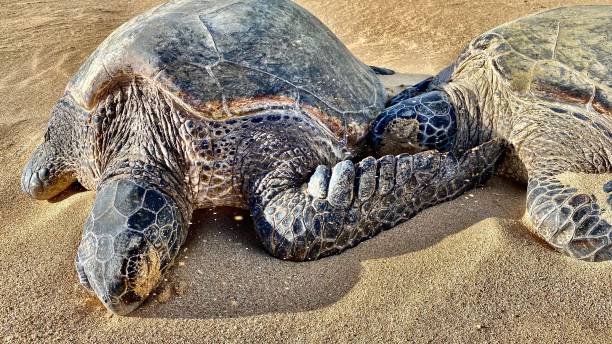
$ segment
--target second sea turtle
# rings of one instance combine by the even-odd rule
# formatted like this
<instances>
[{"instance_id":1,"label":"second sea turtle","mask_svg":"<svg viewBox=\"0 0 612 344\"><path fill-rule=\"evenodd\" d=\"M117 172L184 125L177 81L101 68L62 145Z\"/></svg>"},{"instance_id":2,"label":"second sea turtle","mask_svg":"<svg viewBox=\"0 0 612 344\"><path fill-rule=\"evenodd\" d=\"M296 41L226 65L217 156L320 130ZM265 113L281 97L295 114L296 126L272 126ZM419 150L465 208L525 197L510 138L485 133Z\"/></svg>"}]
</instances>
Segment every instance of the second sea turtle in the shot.
<instances>
[{"instance_id":1,"label":"second sea turtle","mask_svg":"<svg viewBox=\"0 0 612 344\"><path fill-rule=\"evenodd\" d=\"M499 172L527 184L527 214L535 233L556 249L576 258L592 261L612 260L612 45L609 36L612 31L612 6L577 6L556 9L525 17L498 27L474 39L460 55L455 63L435 77L407 89L391 100L389 106L374 123L372 134L374 145L380 152L389 153L431 149L448 150L458 153L494 138L504 139L508 144L509 151Z\"/></svg>"}]
</instances>

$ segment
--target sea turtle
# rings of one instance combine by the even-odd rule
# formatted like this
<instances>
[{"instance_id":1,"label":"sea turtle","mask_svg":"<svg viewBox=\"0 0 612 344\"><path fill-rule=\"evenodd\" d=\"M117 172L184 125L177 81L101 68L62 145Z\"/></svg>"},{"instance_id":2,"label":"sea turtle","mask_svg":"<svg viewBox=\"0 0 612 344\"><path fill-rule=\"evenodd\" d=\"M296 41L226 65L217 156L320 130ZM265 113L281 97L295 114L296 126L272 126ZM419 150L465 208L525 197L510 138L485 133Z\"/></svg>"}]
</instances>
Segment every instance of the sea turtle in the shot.
<instances>
[{"instance_id":1,"label":"sea turtle","mask_svg":"<svg viewBox=\"0 0 612 344\"><path fill-rule=\"evenodd\" d=\"M432 152L350 161L363 153L370 122L382 111L387 100L384 89L372 69L359 62L319 20L290 1L227 0L206 1L190 0L169 2L132 19L112 33L83 64L52 111L44 142L36 149L22 176L22 189L36 199L50 199L77 180L86 188L97 191L91 215L87 219L75 263L82 284L92 290L110 311L124 315L136 308L151 292L184 243L193 208L231 206L250 209L258 235L265 249L276 257L298 261L316 259L342 251L416 214L421 209L453 197L487 177L504 149L501 141L492 141L461 155ZM389 74L385 69L375 68L378 73Z\"/></svg>"},{"instance_id":2,"label":"sea turtle","mask_svg":"<svg viewBox=\"0 0 612 344\"><path fill-rule=\"evenodd\" d=\"M611 90L612 44L608 38L612 30L612 6L578 6L555 9L522 18L498 27L474 39L451 66L435 77L408 88L391 100L388 108L374 121L372 132L373 145L379 152L418 151L431 148L459 152L494 138L500 138L508 142L508 152L499 172L527 184L527 217L536 234L558 250L577 258L592 261L612 260L612 94Z\"/></svg>"}]
</instances>

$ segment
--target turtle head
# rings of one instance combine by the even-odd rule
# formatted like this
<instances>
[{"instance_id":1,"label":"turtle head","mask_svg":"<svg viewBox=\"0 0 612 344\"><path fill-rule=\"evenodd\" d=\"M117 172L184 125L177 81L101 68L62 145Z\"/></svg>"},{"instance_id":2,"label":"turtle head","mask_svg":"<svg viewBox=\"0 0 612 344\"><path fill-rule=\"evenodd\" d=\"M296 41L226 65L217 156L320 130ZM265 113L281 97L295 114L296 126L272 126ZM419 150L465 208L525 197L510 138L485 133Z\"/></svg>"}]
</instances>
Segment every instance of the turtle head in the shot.
<instances>
[{"instance_id":1,"label":"turtle head","mask_svg":"<svg viewBox=\"0 0 612 344\"><path fill-rule=\"evenodd\" d=\"M75 114L65 100L60 100L53 109L43 141L34 151L22 174L21 180L22 190L33 198L41 200L53 198L71 185L76 179L74 164L74 155L78 153L72 148L78 140L75 129Z\"/></svg>"},{"instance_id":2,"label":"turtle head","mask_svg":"<svg viewBox=\"0 0 612 344\"><path fill-rule=\"evenodd\" d=\"M123 315L129 313L140 305L157 285L164 271L171 263L185 239L187 230L187 221L175 199L153 185L134 179L115 179L102 184L97 194L92 211L84 229L76 260L76 266L82 284L92 290L110 312Z\"/></svg>"},{"instance_id":3,"label":"turtle head","mask_svg":"<svg viewBox=\"0 0 612 344\"><path fill-rule=\"evenodd\" d=\"M445 93L441 91L431 91L406 99L391 100L391 105L376 118L373 124L371 132L371 141L376 153L382 155L408 153L412 154L431 149L446 151L452 148L455 139L456 127L456 121L454 109ZM398 97L402 97L401 93Z\"/></svg>"}]
</instances>

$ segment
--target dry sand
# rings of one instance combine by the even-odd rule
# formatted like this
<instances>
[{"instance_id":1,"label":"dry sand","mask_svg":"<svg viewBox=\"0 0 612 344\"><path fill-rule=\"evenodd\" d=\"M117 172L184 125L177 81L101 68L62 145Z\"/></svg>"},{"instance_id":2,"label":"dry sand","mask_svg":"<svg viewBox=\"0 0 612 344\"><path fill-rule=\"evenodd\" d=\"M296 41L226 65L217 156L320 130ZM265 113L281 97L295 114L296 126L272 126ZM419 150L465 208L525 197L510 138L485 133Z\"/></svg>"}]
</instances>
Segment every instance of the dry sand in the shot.
<instances>
[{"instance_id":1,"label":"dry sand","mask_svg":"<svg viewBox=\"0 0 612 344\"><path fill-rule=\"evenodd\" d=\"M532 237L520 223L525 201L524 188L499 178L457 200L432 208L406 223L340 255L315 262L297 264L273 259L261 250L247 221L234 222L232 209L198 213L183 254L156 296L129 317L110 316L78 283L72 262L94 194L90 192L77 193L58 203L33 202L19 191L19 174L33 148L41 139L50 109L79 65L116 26L159 1L30 1L3 0L0 9L0 199L4 200L0 208L0 339L9 342L53 341L94 342L155 342L250 341L329 342L343 340L406 342L609 342L612 337L612 263L588 264L560 255ZM448 64L472 37L501 23L543 9L580 1L535 1L511 0L477 1L336 0L332 1L302 0L302 4L322 19L364 62L413 73L434 73Z\"/></svg>"}]
</instances>

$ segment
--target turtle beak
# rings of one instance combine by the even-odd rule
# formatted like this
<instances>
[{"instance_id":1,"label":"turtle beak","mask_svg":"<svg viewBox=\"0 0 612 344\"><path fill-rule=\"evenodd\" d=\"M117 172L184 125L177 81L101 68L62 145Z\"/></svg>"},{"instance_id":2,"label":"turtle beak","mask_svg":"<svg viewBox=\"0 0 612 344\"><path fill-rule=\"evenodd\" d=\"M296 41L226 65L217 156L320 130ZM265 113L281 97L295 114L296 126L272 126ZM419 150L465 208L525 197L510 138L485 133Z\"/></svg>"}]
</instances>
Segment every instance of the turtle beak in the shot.
<instances>
[{"instance_id":1,"label":"turtle beak","mask_svg":"<svg viewBox=\"0 0 612 344\"><path fill-rule=\"evenodd\" d=\"M104 303L105 307L110 311L115 314L124 316L130 313L137 308L140 304L141 303L136 303L128 305L124 305L110 304Z\"/></svg>"}]
</instances>

